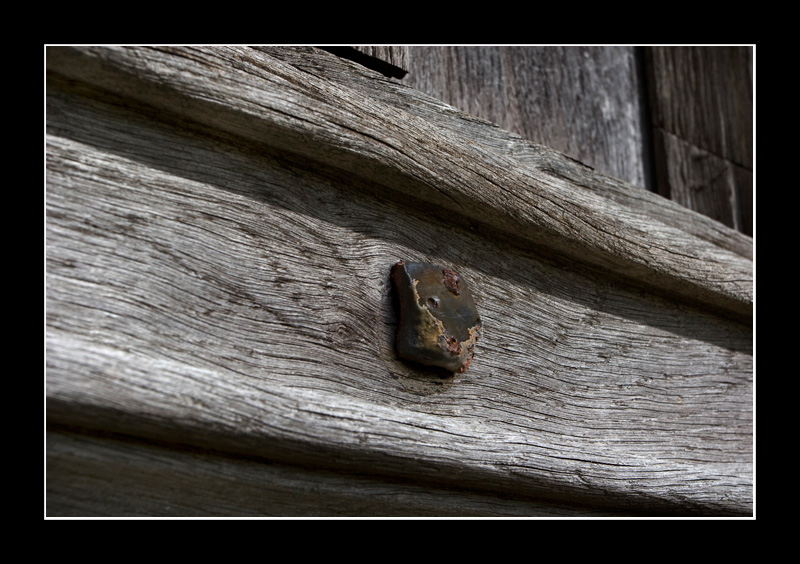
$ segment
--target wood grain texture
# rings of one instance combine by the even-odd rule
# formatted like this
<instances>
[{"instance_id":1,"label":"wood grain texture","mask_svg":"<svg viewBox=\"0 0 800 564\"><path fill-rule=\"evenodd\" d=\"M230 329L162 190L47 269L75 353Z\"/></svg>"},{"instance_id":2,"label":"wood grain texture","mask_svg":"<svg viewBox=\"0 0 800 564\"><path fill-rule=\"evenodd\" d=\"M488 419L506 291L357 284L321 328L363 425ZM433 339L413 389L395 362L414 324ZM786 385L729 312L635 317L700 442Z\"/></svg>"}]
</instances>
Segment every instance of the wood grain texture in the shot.
<instances>
[{"instance_id":1,"label":"wood grain texture","mask_svg":"<svg viewBox=\"0 0 800 564\"><path fill-rule=\"evenodd\" d=\"M120 61L99 52L105 65L64 68L112 91L53 74L48 77L47 156L47 422L212 451L245 460L300 465L310 474L281 491L315 482L314 469L428 486L416 495L417 511L437 512L425 492L471 489L477 496L464 502L463 514L501 497L490 514L547 513L552 506L579 505L589 513L745 515L752 514L752 336L748 324L632 284L592 265L530 245L505 244L510 230L487 230L485 224L453 216L422 197L407 196L408 177L389 171L378 184L375 169L356 176L349 161L319 132L307 129L306 149L294 145L300 130L285 105L309 95L308 84L356 99L368 110L392 114L415 142L425 120L330 80L257 51L191 50L176 53L133 49ZM389 268L398 259L433 261L454 267L469 277L486 329L470 371L451 379L435 378L396 361L391 342L396 321L388 278ZM48 443L50 461L68 452L80 460L47 478L52 491L64 492L97 451L104 475L126 455L140 461L150 455L131 448ZM287 122L266 126L204 111L210 88L232 76L241 81L228 103ZM173 462L185 472L193 462L161 453L150 469L155 474ZM703 253L715 245L671 227L683 252L688 239ZM250 467L231 471L242 491L257 487ZM73 494L58 494L52 510L77 511ZM325 97L308 106L307 121L328 111ZM398 151L380 154L397 168L412 165ZM328 124L340 146L363 142ZM448 147L454 143L445 128L426 129ZM200 475L184 475L187 483L202 483L208 462L200 461ZM305 55L309 67L331 59L317 51ZM142 65L133 75L117 74L118 64ZM347 115L349 129L364 127L355 113ZM431 186L450 190L451 182L438 181ZM109 68L121 82L105 82ZM319 477L334 490L345 487Z\"/></svg>"},{"instance_id":2,"label":"wood grain texture","mask_svg":"<svg viewBox=\"0 0 800 564\"><path fill-rule=\"evenodd\" d=\"M409 50L409 73L404 82L469 114L483 118L536 143L551 147L604 173L647 189L647 151L643 136L649 123L643 121L643 101L635 47L439 46L411 46Z\"/></svg>"},{"instance_id":3,"label":"wood grain texture","mask_svg":"<svg viewBox=\"0 0 800 564\"><path fill-rule=\"evenodd\" d=\"M753 47L702 47L651 47L647 49L653 84L653 112L655 125L692 144L740 166L753 169Z\"/></svg>"},{"instance_id":4,"label":"wood grain texture","mask_svg":"<svg viewBox=\"0 0 800 564\"><path fill-rule=\"evenodd\" d=\"M656 153L657 186L660 193L686 206L752 236L753 106L753 47L735 47L650 47L646 50Z\"/></svg>"},{"instance_id":5,"label":"wood grain texture","mask_svg":"<svg viewBox=\"0 0 800 564\"><path fill-rule=\"evenodd\" d=\"M316 76L332 78L349 89L432 123L458 136L498 153L511 156L519 162L519 166L534 169L540 173L567 181L574 189L591 192L642 215L642 221L666 225L752 260L753 250L753 238L735 232L716 221L691 211L686 208L617 178L601 174L587 166L549 147L534 143L485 120L455 110L452 106L396 81L387 80L359 67L337 59L314 57L312 48L259 47L258 50L276 59Z\"/></svg>"},{"instance_id":6,"label":"wood grain texture","mask_svg":"<svg viewBox=\"0 0 800 564\"><path fill-rule=\"evenodd\" d=\"M474 141L338 84L332 77L319 78L251 49L188 50L83 48L56 50L47 60L64 73L181 114L216 128L345 170L463 218L512 235L514 239L608 269L652 287L744 316L752 315L752 263L667 225L659 224L592 191L575 190L573 184L520 163L514 156L477 145Z\"/></svg>"},{"instance_id":7,"label":"wood grain texture","mask_svg":"<svg viewBox=\"0 0 800 564\"><path fill-rule=\"evenodd\" d=\"M614 512L592 511L586 507L547 503L487 493L440 488L435 485L397 480L382 480L375 477L239 459L193 450L177 450L157 445L51 431L47 437L47 499L55 517L85 516L104 517L113 506L115 515L125 517L393 517L525 517L533 515L545 517L616 517Z\"/></svg>"},{"instance_id":8,"label":"wood grain texture","mask_svg":"<svg viewBox=\"0 0 800 564\"><path fill-rule=\"evenodd\" d=\"M672 200L746 234L752 234L752 192L753 184L752 171L734 164L730 161L689 143L663 130L655 131L656 149L661 155L659 159L660 184L667 191Z\"/></svg>"}]
</instances>

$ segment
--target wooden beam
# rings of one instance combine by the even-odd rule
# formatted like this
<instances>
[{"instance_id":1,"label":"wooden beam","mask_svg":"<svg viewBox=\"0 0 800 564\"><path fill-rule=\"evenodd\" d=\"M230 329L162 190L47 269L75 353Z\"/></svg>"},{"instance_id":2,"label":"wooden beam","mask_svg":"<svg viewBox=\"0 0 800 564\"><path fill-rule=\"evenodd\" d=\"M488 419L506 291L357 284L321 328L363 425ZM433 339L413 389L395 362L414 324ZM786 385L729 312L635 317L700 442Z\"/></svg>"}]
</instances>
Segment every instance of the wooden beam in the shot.
<instances>
[{"instance_id":1,"label":"wooden beam","mask_svg":"<svg viewBox=\"0 0 800 564\"><path fill-rule=\"evenodd\" d=\"M346 474L223 456L219 454L187 449L175 450L168 445L51 431L47 435L47 516L52 517L105 517L395 517L619 517L619 513L499 495L486 491L449 489L433 484L376 478L363 474Z\"/></svg>"},{"instance_id":2,"label":"wooden beam","mask_svg":"<svg viewBox=\"0 0 800 564\"><path fill-rule=\"evenodd\" d=\"M244 48L193 50L86 47L73 49L57 48L48 53L48 67L73 78L83 80L232 133L348 171L466 219L475 221L556 253L622 274L630 279L699 303L747 316L752 315L752 263L672 227L657 223L596 194L522 164L511 155L477 145L472 140L344 87L333 80L308 75L276 59Z\"/></svg>"}]
</instances>

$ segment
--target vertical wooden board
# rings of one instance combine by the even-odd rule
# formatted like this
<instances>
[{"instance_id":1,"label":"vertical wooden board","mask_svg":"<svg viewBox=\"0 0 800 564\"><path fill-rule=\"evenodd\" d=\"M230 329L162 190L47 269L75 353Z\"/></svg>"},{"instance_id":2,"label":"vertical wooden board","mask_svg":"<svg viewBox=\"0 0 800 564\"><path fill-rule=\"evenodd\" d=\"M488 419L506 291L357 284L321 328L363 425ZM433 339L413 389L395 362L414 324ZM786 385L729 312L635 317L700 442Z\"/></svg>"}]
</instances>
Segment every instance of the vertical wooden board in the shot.
<instances>
[{"instance_id":1,"label":"vertical wooden board","mask_svg":"<svg viewBox=\"0 0 800 564\"><path fill-rule=\"evenodd\" d=\"M741 231L752 234L753 105L753 53L751 47L653 47L647 49L647 71L655 142L658 191L665 196Z\"/></svg>"},{"instance_id":2,"label":"vertical wooden board","mask_svg":"<svg viewBox=\"0 0 800 564\"><path fill-rule=\"evenodd\" d=\"M710 152L688 143L665 131L660 130L655 133L657 151L663 152L663 159L660 159L659 173L660 185L669 187L669 197L676 202L740 231L752 235L752 221L746 227L743 222L745 214L737 212L741 207L739 200L743 194L751 193L752 176L747 170ZM743 203L752 207L752 201Z\"/></svg>"},{"instance_id":3,"label":"vertical wooden board","mask_svg":"<svg viewBox=\"0 0 800 564\"><path fill-rule=\"evenodd\" d=\"M648 51L648 70L651 80L654 125L665 130L690 143L746 168L752 168L753 150L752 142L753 126L752 47L650 47Z\"/></svg>"},{"instance_id":4,"label":"vertical wooden board","mask_svg":"<svg viewBox=\"0 0 800 564\"><path fill-rule=\"evenodd\" d=\"M558 150L604 173L643 187L648 186L645 141L642 122L641 83L637 69L637 51L631 47L421 47L409 47L409 75L403 80L418 90L442 100L465 112L485 119L530 140Z\"/></svg>"}]
</instances>

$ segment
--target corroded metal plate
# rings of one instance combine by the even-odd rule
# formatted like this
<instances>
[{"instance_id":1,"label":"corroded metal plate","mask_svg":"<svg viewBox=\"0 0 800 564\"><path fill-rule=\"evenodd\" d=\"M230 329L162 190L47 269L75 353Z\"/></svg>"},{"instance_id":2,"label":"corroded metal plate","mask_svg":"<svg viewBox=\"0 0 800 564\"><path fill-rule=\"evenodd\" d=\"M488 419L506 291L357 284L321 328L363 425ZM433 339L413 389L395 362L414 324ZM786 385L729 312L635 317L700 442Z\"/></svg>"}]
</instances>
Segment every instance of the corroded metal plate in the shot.
<instances>
[{"instance_id":1,"label":"corroded metal plate","mask_svg":"<svg viewBox=\"0 0 800 564\"><path fill-rule=\"evenodd\" d=\"M453 372L465 372L473 357L473 352L481 333L482 322L465 279L453 270L428 263L407 263L401 260L391 268L391 277L397 292L400 304L400 320L396 337L396 348L399 357L404 360L425 365L440 367Z\"/></svg>"}]
</instances>

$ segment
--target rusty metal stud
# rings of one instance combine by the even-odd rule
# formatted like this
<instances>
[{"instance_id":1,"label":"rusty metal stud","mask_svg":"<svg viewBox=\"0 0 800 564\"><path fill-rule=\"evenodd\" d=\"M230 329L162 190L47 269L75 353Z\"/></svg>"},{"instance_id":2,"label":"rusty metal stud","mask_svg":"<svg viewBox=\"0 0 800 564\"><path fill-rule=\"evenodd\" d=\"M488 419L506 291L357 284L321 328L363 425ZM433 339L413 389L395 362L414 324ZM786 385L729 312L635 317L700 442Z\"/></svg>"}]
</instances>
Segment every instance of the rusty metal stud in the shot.
<instances>
[{"instance_id":1,"label":"rusty metal stud","mask_svg":"<svg viewBox=\"0 0 800 564\"><path fill-rule=\"evenodd\" d=\"M465 279L450 269L426 263L407 263L401 260L391 268L391 277L397 292L400 304L400 319L396 337L396 348L399 357L404 360L425 365L440 367L453 372L465 372L473 357L473 351L481 333L482 323Z\"/></svg>"}]
</instances>

